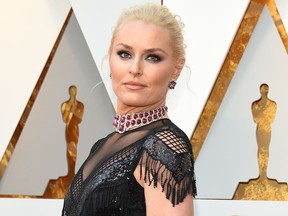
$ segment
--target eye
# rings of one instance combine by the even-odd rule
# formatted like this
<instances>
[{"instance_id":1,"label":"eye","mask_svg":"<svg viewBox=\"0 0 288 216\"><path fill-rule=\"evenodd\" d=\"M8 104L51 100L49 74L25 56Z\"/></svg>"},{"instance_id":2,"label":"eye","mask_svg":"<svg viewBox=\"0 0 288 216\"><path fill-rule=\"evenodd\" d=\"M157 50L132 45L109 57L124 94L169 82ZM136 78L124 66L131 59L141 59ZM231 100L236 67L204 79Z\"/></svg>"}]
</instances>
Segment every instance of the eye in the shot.
<instances>
[{"instance_id":1,"label":"eye","mask_svg":"<svg viewBox=\"0 0 288 216\"><path fill-rule=\"evenodd\" d=\"M119 58L126 59L130 59L131 58L131 54L127 51L119 51L118 50L117 55L121 57Z\"/></svg>"},{"instance_id":2,"label":"eye","mask_svg":"<svg viewBox=\"0 0 288 216\"><path fill-rule=\"evenodd\" d=\"M154 54L151 54L146 57L146 58L149 62L156 63L162 60L161 59L159 56Z\"/></svg>"}]
</instances>

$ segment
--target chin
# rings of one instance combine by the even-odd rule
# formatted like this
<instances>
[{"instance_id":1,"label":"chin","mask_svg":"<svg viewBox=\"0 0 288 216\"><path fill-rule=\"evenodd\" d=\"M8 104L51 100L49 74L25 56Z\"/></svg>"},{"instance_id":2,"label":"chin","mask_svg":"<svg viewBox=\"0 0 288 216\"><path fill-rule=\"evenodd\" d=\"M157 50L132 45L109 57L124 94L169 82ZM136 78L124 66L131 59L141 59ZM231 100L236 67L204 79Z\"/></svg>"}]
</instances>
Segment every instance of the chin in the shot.
<instances>
[{"instance_id":1,"label":"chin","mask_svg":"<svg viewBox=\"0 0 288 216\"><path fill-rule=\"evenodd\" d=\"M132 107L142 107L149 106L149 104L141 102L133 101L134 102L129 102L123 103L124 105Z\"/></svg>"},{"instance_id":2,"label":"chin","mask_svg":"<svg viewBox=\"0 0 288 216\"><path fill-rule=\"evenodd\" d=\"M136 95L131 95L127 94L126 96L119 99L119 101L126 105L133 106L142 106L149 103L146 102L148 101L144 99L146 98L146 99L148 98L146 96L142 96L132 97Z\"/></svg>"},{"instance_id":3,"label":"chin","mask_svg":"<svg viewBox=\"0 0 288 216\"><path fill-rule=\"evenodd\" d=\"M120 100L120 104L121 103L126 106L135 107L142 107L149 106L149 103L148 102L143 100L143 98L146 98L144 97L140 100L141 99L135 100L128 99L126 100Z\"/></svg>"}]
</instances>

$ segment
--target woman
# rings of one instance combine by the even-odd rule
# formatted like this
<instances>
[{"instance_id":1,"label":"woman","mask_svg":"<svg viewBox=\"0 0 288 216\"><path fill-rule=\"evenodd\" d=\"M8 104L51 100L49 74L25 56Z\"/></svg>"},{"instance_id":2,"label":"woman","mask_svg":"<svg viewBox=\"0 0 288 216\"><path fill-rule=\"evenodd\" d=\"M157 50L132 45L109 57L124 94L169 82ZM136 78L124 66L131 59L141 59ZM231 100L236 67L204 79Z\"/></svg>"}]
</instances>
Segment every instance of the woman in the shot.
<instances>
[{"instance_id":1,"label":"woman","mask_svg":"<svg viewBox=\"0 0 288 216\"><path fill-rule=\"evenodd\" d=\"M117 98L117 112L114 123L115 131L97 142L92 148L90 154L75 176L66 195L62 215L97 215L106 216L127 215L188 216L193 216L193 197L196 193L192 149L188 138L177 126L172 123L167 114L166 99L167 91L174 88L178 77L185 63L185 55L182 32L182 23L164 6L153 4L146 4L132 7L124 11L120 17L112 37L109 52L109 62L112 86Z\"/></svg>"}]
</instances>

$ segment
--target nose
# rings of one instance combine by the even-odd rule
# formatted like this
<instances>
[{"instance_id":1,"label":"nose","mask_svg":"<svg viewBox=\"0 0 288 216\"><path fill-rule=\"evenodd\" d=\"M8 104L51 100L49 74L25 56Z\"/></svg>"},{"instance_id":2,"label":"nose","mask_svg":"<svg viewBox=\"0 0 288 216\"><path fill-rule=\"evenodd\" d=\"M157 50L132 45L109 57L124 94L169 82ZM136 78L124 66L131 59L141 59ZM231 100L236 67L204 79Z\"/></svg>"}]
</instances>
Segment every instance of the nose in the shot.
<instances>
[{"instance_id":1,"label":"nose","mask_svg":"<svg viewBox=\"0 0 288 216\"><path fill-rule=\"evenodd\" d=\"M142 74L142 69L141 60L136 58L135 58L131 65L129 69L129 73L133 75L134 76L141 76Z\"/></svg>"}]
</instances>

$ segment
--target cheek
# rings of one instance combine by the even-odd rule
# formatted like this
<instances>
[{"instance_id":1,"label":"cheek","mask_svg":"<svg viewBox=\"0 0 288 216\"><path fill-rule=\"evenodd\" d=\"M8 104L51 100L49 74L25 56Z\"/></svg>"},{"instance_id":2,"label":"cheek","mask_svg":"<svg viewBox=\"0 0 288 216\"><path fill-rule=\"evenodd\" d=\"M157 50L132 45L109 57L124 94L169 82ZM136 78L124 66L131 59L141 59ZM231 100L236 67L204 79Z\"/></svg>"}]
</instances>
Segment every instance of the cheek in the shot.
<instances>
[{"instance_id":1,"label":"cheek","mask_svg":"<svg viewBox=\"0 0 288 216\"><path fill-rule=\"evenodd\" d=\"M109 63L109 67L111 76L112 84L113 82L113 80L117 79L117 76L118 78L120 71L121 73L121 66L120 68L118 63L117 65L117 61L116 61L112 58L111 58Z\"/></svg>"},{"instance_id":2,"label":"cheek","mask_svg":"<svg viewBox=\"0 0 288 216\"><path fill-rule=\"evenodd\" d=\"M115 60L114 62L113 57L110 56L109 63L110 74L110 78L112 86L112 88L115 92L116 85L117 75L118 74L116 68L117 70L117 66L115 64Z\"/></svg>"},{"instance_id":3,"label":"cheek","mask_svg":"<svg viewBox=\"0 0 288 216\"><path fill-rule=\"evenodd\" d=\"M118 91L119 92L121 85L120 86L121 81L125 74L125 67L124 69L123 64L119 64L119 60L118 62L116 57L116 60L114 55L114 57L112 56L109 61L109 65L111 76L111 82L112 88L115 94L117 95Z\"/></svg>"},{"instance_id":4,"label":"cheek","mask_svg":"<svg viewBox=\"0 0 288 216\"><path fill-rule=\"evenodd\" d=\"M119 57L114 55L115 56L111 56L109 60L109 66L111 75L114 77L118 76L119 77L123 76L123 72L124 74L127 70L127 67L125 63L122 62L124 61L119 60Z\"/></svg>"},{"instance_id":5,"label":"cheek","mask_svg":"<svg viewBox=\"0 0 288 216\"><path fill-rule=\"evenodd\" d=\"M155 96L160 94L161 95L166 94L166 93L168 89L168 84L169 82L167 78L167 73L166 75L164 74L158 74L158 76L153 77L153 80L151 79L152 82L154 87L151 90L155 93L153 93Z\"/></svg>"},{"instance_id":6,"label":"cheek","mask_svg":"<svg viewBox=\"0 0 288 216\"><path fill-rule=\"evenodd\" d=\"M156 71L155 72L153 77L154 83L160 86L161 87L167 87L169 82L171 79L171 75L172 73L170 68L164 67L162 68L160 68Z\"/></svg>"},{"instance_id":7,"label":"cheek","mask_svg":"<svg viewBox=\"0 0 288 216\"><path fill-rule=\"evenodd\" d=\"M115 59L113 56L110 56L109 59L109 65L110 73L113 74L115 70L115 68L117 68L115 64L116 64Z\"/></svg>"}]
</instances>

